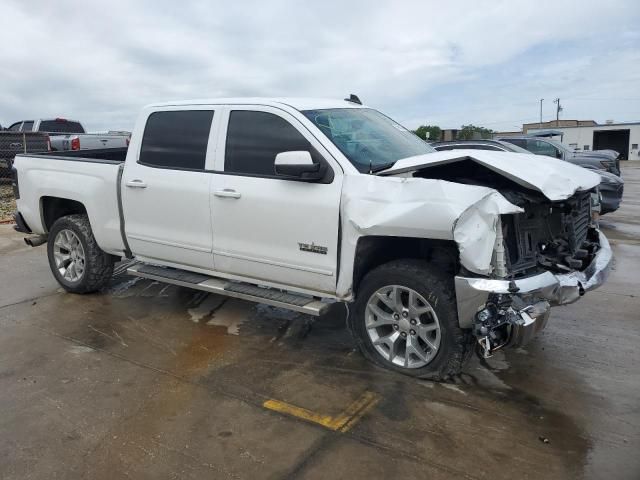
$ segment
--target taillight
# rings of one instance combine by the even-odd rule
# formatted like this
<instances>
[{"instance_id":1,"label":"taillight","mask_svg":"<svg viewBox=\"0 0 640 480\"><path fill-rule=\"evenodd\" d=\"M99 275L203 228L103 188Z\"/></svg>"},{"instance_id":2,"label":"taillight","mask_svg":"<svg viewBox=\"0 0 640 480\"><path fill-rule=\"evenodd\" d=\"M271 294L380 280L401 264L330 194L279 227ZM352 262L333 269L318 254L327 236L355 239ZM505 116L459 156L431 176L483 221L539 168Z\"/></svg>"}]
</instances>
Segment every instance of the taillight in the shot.
<instances>
[{"instance_id":1,"label":"taillight","mask_svg":"<svg viewBox=\"0 0 640 480\"><path fill-rule=\"evenodd\" d=\"M50 137L47 133L46 136L47 151L51 151L51 144Z\"/></svg>"},{"instance_id":2,"label":"taillight","mask_svg":"<svg viewBox=\"0 0 640 480\"><path fill-rule=\"evenodd\" d=\"M80 139L77 137L76 137L71 140L71 150L80 150Z\"/></svg>"}]
</instances>

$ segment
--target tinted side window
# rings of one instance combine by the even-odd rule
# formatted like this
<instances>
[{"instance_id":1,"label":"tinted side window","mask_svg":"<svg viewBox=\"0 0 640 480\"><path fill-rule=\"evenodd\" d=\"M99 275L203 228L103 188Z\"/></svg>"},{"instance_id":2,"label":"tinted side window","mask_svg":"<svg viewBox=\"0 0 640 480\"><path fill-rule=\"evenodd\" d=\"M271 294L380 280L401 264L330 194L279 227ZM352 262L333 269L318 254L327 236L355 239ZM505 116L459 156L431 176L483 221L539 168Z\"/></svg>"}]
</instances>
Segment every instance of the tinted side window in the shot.
<instances>
[{"instance_id":1,"label":"tinted side window","mask_svg":"<svg viewBox=\"0 0 640 480\"><path fill-rule=\"evenodd\" d=\"M20 129L24 132L28 132L32 131L32 129L34 122L32 121L25 121L23 124L22 129Z\"/></svg>"},{"instance_id":2,"label":"tinted side window","mask_svg":"<svg viewBox=\"0 0 640 480\"><path fill-rule=\"evenodd\" d=\"M545 155L550 156L555 158L558 152L556 148L552 145L546 142L539 140L527 140L527 149L533 153L540 155Z\"/></svg>"},{"instance_id":3,"label":"tinted side window","mask_svg":"<svg viewBox=\"0 0 640 480\"><path fill-rule=\"evenodd\" d=\"M83 128L79 122L69 121L62 119L58 119L54 120L45 120L41 121L39 127L39 131L43 132L58 133L85 133Z\"/></svg>"},{"instance_id":4,"label":"tinted side window","mask_svg":"<svg viewBox=\"0 0 640 480\"><path fill-rule=\"evenodd\" d=\"M139 162L148 165L167 168L204 169L208 140L214 112L201 110L193 110L189 111L169 111L152 113L148 118L143 137Z\"/></svg>"},{"instance_id":5,"label":"tinted side window","mask_svg":"<svg viewBox=\"0 0 640 480\"><path fill-rule=\"evenodd\" d=\"M522 148L527 148L526 141L525 139L517 139L505 138L502 140L512 144L513 144Z\"/></svg>"},{"instance_id":6,"label":"tinted side window","mask_svg":"<svg viewBox=\"0 0 640 480\"><path fill-rule=\"evenodd\" d=\"M278 116L267 112L249 111L231 111L227 134L225 156L225 171L230 172L257 175L275 176L274 164L275 158L278 153L289 151L309 151L315 163L320 161L319 155L311 145L301 134L298 130L285 120Z\"/></svg>"},{"instance_id":7,"label":"tinted side window","mask_svg":"<svg viewBox=\"0 0 640 480\"><path fill-rule=\"evenodd\" d=\"M13 124L8 128L8 130L13 131L18 131L20 128L22 122L18 122Z\"/></svg>"}]
</instances>

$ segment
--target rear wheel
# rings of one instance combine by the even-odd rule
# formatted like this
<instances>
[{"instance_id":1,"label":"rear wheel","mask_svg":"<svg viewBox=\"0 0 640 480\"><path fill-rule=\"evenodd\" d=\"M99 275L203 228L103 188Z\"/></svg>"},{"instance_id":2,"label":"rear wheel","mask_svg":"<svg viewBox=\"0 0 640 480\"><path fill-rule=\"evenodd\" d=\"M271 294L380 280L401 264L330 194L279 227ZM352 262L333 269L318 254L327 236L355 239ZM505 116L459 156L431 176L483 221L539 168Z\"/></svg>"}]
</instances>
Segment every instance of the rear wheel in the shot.
<instances>
[{"instance_id":1,"label":"rear wheel","mask_svg":"<svg viewBox=\"0 0 640 480\"><path fill-rule=\"evenodd\" d=\"M415 260L401 260L391 262L376 268L367 274L359 286L356 301L349 318L349 326L360 349L367 358L384 367L415 377L443 380L460 372L472 349L472 335L459 327L453 284L450 277L426 262Z\"/></svg>"},{"instance_id":2,"label":"rear wheel","mask_svg":"<svg viewBox=\"0 0 640 480\"><path fill-rule=\"evenodd\" d=\"M87 215L75 214L59 218L50 229L47 249L50 267L56 279L67 291L75 293L87 293L96 291L105 286L112 277L114 262L114 257L101 250L94 238Z\"/></svg>"}]
</instances>

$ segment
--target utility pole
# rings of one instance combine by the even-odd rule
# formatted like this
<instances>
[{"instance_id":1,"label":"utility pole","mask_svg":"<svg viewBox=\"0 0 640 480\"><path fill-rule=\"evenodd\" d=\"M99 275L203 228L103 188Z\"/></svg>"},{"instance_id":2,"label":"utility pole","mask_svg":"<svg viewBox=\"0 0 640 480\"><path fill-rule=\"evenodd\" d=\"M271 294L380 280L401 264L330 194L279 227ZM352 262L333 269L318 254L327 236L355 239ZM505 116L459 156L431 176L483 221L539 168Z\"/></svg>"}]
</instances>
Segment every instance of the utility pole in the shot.
<instances>
[{"instance_id":1,"label":"utility pole","mask_svg":"<svg viewBox=\"0 0 640 480\"><path fill-rule=\"evenodd\" d=\"M562 110L563 110L561 105L560 102L560 98L556 98L553 102L557 104L556 111L556 127L559 127L559 115Z\"/></svg>"},{"instance_id":2,"label":"utility pole","mask_svg":"<svg viewBox=\"0 0 640 480\"><path fill-rule=\"evenodd\" d=\"M542 98L539 100L540 104L540 113L539 128L542 128L542 106L544 99L545 98Z\"/></svg>"}]
</instances>

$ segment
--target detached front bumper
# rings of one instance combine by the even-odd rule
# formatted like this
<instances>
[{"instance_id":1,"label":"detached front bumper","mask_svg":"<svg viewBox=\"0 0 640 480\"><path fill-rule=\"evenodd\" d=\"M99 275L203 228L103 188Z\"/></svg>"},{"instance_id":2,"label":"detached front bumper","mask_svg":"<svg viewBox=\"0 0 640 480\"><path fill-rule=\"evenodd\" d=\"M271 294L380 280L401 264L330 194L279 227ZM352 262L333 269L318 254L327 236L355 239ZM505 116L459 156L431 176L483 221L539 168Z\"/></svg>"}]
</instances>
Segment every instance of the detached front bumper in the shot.
<instances>
[{"instance_id":1,"label":"detached front bumper","mask_svg":"<svg viewBox=\"0 0 640 480\"><path fill-rule=\"evenodd\" d=\"M576 301L587 291L597 288L605 282L611 269L613 257L609 242L603 234L599 232L600 248L591 263L586 269L566 274L554 274L549 272L513 281L455 276L455 284L459 322L461 328L473 328L477 313L485 307L491 295L500 294L518 298L518 305L526 305L516 312L520 317L520 328L515 328L513 332L522 338L521 342L513 337L510 344L522 345L545 326L550 306L568 304ZM536 313L523 315L523 312Z\"/></svg>"}]
</instances>

